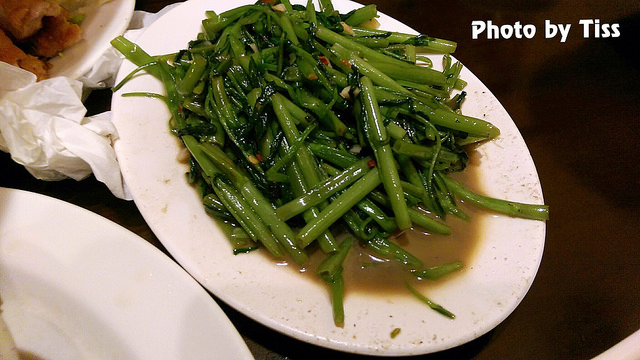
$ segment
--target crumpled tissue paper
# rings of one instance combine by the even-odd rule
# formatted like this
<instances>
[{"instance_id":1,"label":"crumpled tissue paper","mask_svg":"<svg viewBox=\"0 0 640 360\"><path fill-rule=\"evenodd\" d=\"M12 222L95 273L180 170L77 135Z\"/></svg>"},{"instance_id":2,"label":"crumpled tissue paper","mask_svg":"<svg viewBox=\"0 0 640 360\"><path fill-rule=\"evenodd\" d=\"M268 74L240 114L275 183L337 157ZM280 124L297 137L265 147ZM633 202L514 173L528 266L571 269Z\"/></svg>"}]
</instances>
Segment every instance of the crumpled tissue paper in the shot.
<instances>
[{"instance_id":1,"label":"crumpled tissue paper","mask_svg":"<svg viewBox=\"0 0 640 360\"><path fill-rule=\"evenodd\" d=\"M36 82L34 74L0 62L0 73L3 78L14 80L0 85L0 149L11 154L13 160L23 165L34 177L44 180L60 180L68 178L82 180L93 172L96 178L106 184L113 194L121 198L127 198L112 142L117 136L116 130L111 121L108 113L85 118L86 109L81 100L83 87L81 82L63 77L57 77Z\"/></svg>"},{"instance_id":2,"label":"crumpled tissue paper","mask_svg":"<svg viewBox=\"0 0 640 360\"><path fill-rule=\"evenodd\" d=\"M86 75L77 80L64 77L55 77L37 82L33 74L0 61L0 105L0 150L10 153L13 160L21 164L35 177L42 180L55 181L69 178L77 180L81 180L93 173L98 180L104 183L116 197L129 200L131 197L122 177L113 145L118 136L109 111L86 118L86 109L82 103L83 93L95 89L113 87L114 79L122 59L115 49L109 48ZM141 32L159 17L178 4L173 4L157 13L136 11L124 36L134 42Z\"/></svg>"}]
</instances>

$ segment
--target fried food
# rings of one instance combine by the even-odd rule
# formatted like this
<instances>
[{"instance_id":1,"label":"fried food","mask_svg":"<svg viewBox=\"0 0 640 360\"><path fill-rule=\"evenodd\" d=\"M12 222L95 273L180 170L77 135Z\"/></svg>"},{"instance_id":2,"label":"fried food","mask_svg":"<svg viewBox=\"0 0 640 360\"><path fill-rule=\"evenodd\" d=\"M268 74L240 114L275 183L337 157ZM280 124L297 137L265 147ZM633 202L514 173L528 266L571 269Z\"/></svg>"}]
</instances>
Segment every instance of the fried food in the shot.
<instances>
[{"instance_id":1,"label":"fried food","mask_svg":"<svg viewBox=\"0 0 640 360\"><path fill-rule=\"evenodd\" d=\"M38 80L46 79L47 77L49 66L47 63L35 56L27 54L21 49L17 47L2 29L0 29L0 61L22 68L35 74Z\"/></svg>"},{"instance_id":2,"label":"fried food","mask_svg":"<svg viewBox=\"0 0 640 360\"><path fill-rule=\"evenodd\" d=\"M56 17L45 17L43 21L43 28L34 36L33 41L35 47L34 51L36 55L49 58L55 56L64 49L80 41L81 37L81 30L79 25L68 22L66 15Z\"/></svg>"},{"instance_id":3,"label":"fried food","mask_svg":"<svg viewBox=\"0 0 640 360\"><path fill-rule=\"evenodd\" d=\"M65 49L81 40L81 29L79 25L69 22L69 12L56 1L52 0L0 0L0 48L0 60L32 72L36 75L39 80L47 77L49 66L47 59L56 56Z\"/></svg>"},{"instance_id":4,"label":"fried food","mask_svg":"<svg viewBox=\"0 0 640 360\"><path fill-rule=\"evenodd\" d=\"M63 15L66 11L56 2L52 0L0 0L0 27L11 34L12 37L18 41L22 41L35 34L43 27L43 19L46 17L57 17Z\"/></svg>"}]
</instances>

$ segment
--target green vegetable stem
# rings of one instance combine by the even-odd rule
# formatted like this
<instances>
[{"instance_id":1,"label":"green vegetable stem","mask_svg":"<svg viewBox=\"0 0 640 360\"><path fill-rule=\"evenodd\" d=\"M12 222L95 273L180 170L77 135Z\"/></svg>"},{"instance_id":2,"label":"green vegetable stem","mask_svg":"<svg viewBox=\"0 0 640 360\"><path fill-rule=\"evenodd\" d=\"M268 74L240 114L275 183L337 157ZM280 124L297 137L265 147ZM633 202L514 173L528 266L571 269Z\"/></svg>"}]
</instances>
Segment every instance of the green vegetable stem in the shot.
<instances>
[{"instance_id":1,"label":"green vegetable stem","mask_svg":"<svg viewBox=\"0 0 640 360\"><path fill-rule=\"evenodd\" d=\"M209 10L203 16L201 32L180 50L169 54L151 55L122 36L113 39L111 45L137 67L113 89L118 92L124 83L145 72L161 81L166 92L159 94L132 92L122 96L150 96L165 102L171 114L167 129L180 139L191 155L188 179L201 194L204 208L221 223L236 254L263 247L274 258L287 259L301 267L310 266L309 256L322 257L316 274L327 283L331 291L334 323L339 326L345 323L343 262L351 249L361 245L378 256L397 262L418 281L436 280L464 267L458 260L444 265L425 264L420 254L412 254L393 240L393 234L414 229L445 236L457 231L446 223L449 215L473 221L458 205L461 201L510 216L543 221L548 219L548 206L517 203L474 193L449 175L465 170L468 158L467 145L491 140L500 135L499 129L487 121L463 114L466 82L460 76L463 67L450 56L457 48L456 42L435 37L370 28L377 17L376 5L365 5L345 14L337 12L330 0L320 0L317 8L310 0L303 5L284 0L260 1L218 13ZM408 290L437 311L450 317L454 315L408 286ZM442 70L434 68L429 54L441 54L444 58Z\"/></svg>"}]
</instances>

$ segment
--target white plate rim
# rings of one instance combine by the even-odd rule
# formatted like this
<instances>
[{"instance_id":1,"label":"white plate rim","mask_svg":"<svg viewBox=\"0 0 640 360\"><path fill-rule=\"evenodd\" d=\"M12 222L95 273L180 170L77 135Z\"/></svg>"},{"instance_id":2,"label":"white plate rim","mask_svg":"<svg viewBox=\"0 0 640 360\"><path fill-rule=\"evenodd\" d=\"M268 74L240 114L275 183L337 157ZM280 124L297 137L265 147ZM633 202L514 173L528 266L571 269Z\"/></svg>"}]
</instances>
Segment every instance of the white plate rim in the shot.
<instances>
[{"instance_id":1,"label":"white plate rim","mask_svg":"<svg viewBox=\"0 0 640 360\"><path fill-rule=\"evenodd\" d=\"M136 0L110 0L100 6L90 10L81 25L82 37L81 41L64 50L61 54L50 59L49 62L52 66L48 73L50 77L60 76L77 79L86 74L110 47L110 41L115 37L124 33L128 27L133 16Z\"/></svg>"},{"instance_id":2,"label":"white plate rim","mask_svg":"<svg viewBox=\"0 0 640 360\"><path fill-rule=\"evenodd\" d=\"M0 274L3 303L3 315L21 353L53 360L65 352L70 344L52 343L44 346L51 338L68 337L73 346L98 345L110 348L122 347L119 358L147 358L179 360L185 357L208 359L213 351L228 358L254 359L245 342L214 299L181 267L155 247L137 235L119 225L84 208L44 195L27 191L0 187ZM34 316L43 322L51 321L58 330L46 329L33 334L21 320L33 321ZM99 333L77 336L87 331L82 325L100 323ZM93 356L114 354L97 347L89 350ZM109 339L118 339L121 343L102 343L94 339L103 337ZM57 313L65 309L84 309L71 315ZM27 317L21 313L37 314ZM24 339L38 340L24 343ZM160 312L159 307L167 307Z\"/></svg>"},{"instance_id":3,"label":"white plate rim","mask_svg":"<svg viewBox=\"0 0 640 360\"><path fill-rule=\"evenodd\" d=\"M185 168L174 160L179 148L177 141L165 136L161 141L153 140L153 149L149 149L148 142L135 140L133 135L152 130L154 137L162 136L169 112L157 110L158 104L149 99L124 98L118 95L128 91L152 90L161 93L160 83L142 75L115 93L112 103L113 120L121 136L115 146L124 177L141 212L162 243L180 264L217 297L251 318L271 328L300 340L324 347L354 353L389 356L426 354L451 348L468 342L490 331L512 313L530 288L539 267L544 247L546 223L498 216L489 217L484 225L488 233L485 247L463 279L478 284L471 292L483 304L491 304L489 314L480 308L458 309L452 294L463 291L455 282L442 287L433 296L456 309L458 325L453 326L436 314L421 315L419 321L432 323L441 330L403 328L401 337L390 339L388 334L406 313L391 310L388 318L395 317L397 323L378 326L371 321L368 309L358 312L352 309L365 303L373 309L382 307L391 300L397 309L415 307L408 299L387 299L381 302L374 299L345 299L346 315L356 319L342 329L331 328L327 298L315 299L303 306L295 306L309 298L298 296L279 311L267 309L267 304L277 304L268 300L260 304L248 302L243 296L278 297L277 290L290 291L274 281L267 283L272 289L251 290L257 273L246 268L258 264L261 272L270 271L264 267L264 260L250 261L246 258L210 257L211 247L196 239L178 240L187 230L189 238L203 233L203 229L190 231L180 226L180 232L168 228L180 221L190 225L205 226L211 237L220 236L218 229L203 224L207 216L204 210L192 208L196 191L184 189L188 185L182 176L170 173ZM487 195L525 202L543 203L542 190L532 158L513 120L492 93L466 66L460 76L470 83L466 89L468 96L463 108L464 114L489 119L501 129L501 136L477 148L483 169L496 170L483 175L481 182ZM158 43L157 29L169 26L179 17L187 20L183 31L194 37L200 25L187 23L203 19L205 9L222 10L249 2L241 0L228 1L224 4L212 4L202 0L191 0L170 12L149 28L137 41L146 50L153 54L175 51L172 37L166 36ZM410 28L380 13L381 28L413 32ZM277 274L279 281L293 282L292 287L301 287L310 292L315 290L287 272ZM335 0L335 8L346 11L359 5L350 1ZM222 275L233 277L234 281L243 281L244 289L232 289ZM134 68L125 61L118 75L119 80ZM512 237L518 234L512 243L495 243L496 238ZM214 246L218 252L228 250L222 242L216 242ZM361 324L371 336L352 329ZM154 163L159 161L165 165L159 173ZM166 161L156 158L163 155L175 157ZM219 270L232 264L236 271ZM177 39L185 34L174 34Z\"/></svg>"}]
</instances>

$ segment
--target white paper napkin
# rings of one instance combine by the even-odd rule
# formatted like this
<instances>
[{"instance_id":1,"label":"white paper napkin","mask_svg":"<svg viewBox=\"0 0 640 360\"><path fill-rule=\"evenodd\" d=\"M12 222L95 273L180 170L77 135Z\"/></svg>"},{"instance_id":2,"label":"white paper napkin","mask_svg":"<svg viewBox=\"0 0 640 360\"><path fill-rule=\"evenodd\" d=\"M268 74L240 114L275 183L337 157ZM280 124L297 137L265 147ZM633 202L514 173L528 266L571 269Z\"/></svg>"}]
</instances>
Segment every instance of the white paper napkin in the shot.
<instances>
[{"instance_id":1,"label":"white paper napkin","mask_svg":"<svg viewBox=\"0 0 640 360\"><path fill-rule=\"evenodd\" d=\"M13 159L24 166L34 177L44 180L59 180L69 178L81 180L94 173L97 179L105 183L114 194L121 198L128 198L124 186L115 154L111 145L117 134L108 114L85 118L86 110L80 99L82 95L82 83L68 78L58 77L36 82L31 73L13 67L5 63L0 63L0 74L12 73L12 84L19 83L24 86L8 90L0 84L0 149L10 153Z\"/></svg>"},{"instance_id":2,"label":"white paper napkin","mask_svg":"<svg viewBox=\"0 0 640 360\"><path fill-rule=\"evenodd\" d=\"M112 144L117 138L117 132L111 120L111 113L107 112L86 118L86 109L82 102L83 94L94 89L109 88L114 85L114 79L123 57L111 47L106 51L89 72L77 80L64 77L57 77L37 82L33 74L0 61L0 136L0 150L10 153L13 160L21 164L35 177L42 180L53 181L71 178L80 181L93 173L98 180L104 183L116 197L129 200L131 197L123 180ZM173 4L156 13L136 11L124 36L133 41L150 25L159 17L179 4Z\"/></svg>"}]
</instances>

